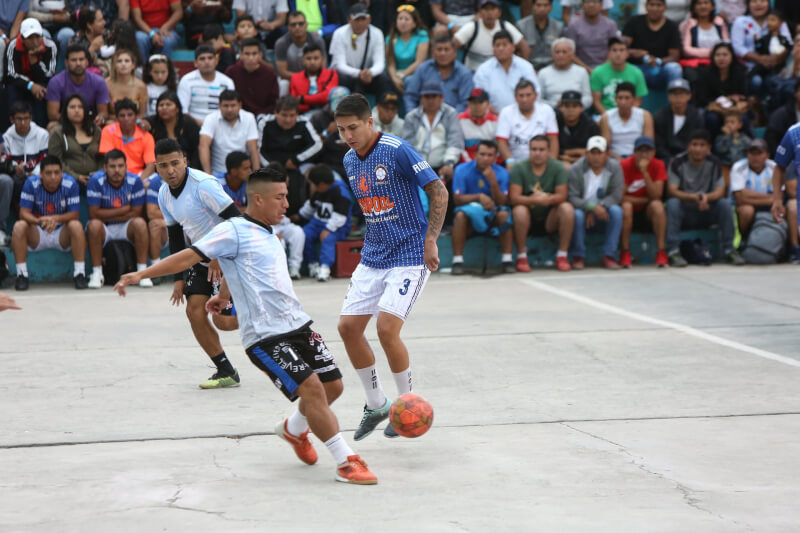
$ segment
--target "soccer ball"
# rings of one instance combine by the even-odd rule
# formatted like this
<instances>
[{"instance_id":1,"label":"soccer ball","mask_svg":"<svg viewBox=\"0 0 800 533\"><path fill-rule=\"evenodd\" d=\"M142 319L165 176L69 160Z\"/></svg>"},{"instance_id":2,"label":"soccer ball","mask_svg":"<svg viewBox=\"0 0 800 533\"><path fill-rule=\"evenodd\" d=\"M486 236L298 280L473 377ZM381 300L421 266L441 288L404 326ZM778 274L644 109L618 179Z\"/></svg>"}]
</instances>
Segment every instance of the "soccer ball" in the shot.
<instances>
[{"instance_id":1,"label":"soccer ball","mask_svg":"<svg viewBox=\"0 0 800 533\"><path fill-rule=\"evenodd\" d=\"M406 393L395 400L390 409L390 423L399 435L409 438L415 438L421 436L427 432L431 426L434 418L433 407L420 395L413 393Z\"/></svg>"}]
</instances>

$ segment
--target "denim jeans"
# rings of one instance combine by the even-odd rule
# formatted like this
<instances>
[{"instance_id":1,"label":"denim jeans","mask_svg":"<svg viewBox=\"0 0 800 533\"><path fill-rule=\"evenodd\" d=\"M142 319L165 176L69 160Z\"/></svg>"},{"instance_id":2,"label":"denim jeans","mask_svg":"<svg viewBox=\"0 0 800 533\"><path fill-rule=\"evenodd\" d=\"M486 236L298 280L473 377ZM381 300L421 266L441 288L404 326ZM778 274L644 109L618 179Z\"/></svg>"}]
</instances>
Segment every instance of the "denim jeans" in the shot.
<instances>
[{"instance_id":1,"label":"denim jeans","mask_svg":"<svg viewBox=\"0 0 800 533\"><path fill-rule=\"evenodd\" d=\"M573 257L581 258L585 257L586 250L584 241L586 232L598 233L604 230L605 238L603 249L604 256L614 257L618 246L622 226L623 214L621 207L618 205L613 205L607 208L610 219L606 222L595 219L595 224L587 230L586 225L586 213L580 209L575 209L574 214L575 225L573 231L571 247L571 252Z\"/></svg>"},{"instance_id":2,"label":"denim jeans","mask_svg":"<svg viewBox=\"0 0 800 533\"><path fill-rule=\"evenodd\" d=\"M674 197L668 199L666 203L667 219L666 248L669 253L679 250L680 240L680 230L685 229L697 229L706 228L716 223L720 229L722 237L722 249L725 254L733 250L734 228L733 214L730 201L726 198L722 198L714 202L710 202L710 208L706 211L700 211L695 203L685 203Z\"/></svg>"},{"instance_id":3,"label":"denim jeans","mask_svg":"<svg viewBox=\"0 0 800 533\"><path fill-rule=\"evenodd\" d=\"M305 234L304 257L306 263L319 263L327 266L332 267L335 261L336 255L336 242L346 239L350 229L348 224L347 224L335 232L332 232L321 242L319 259L318 261L315 252L315 246L319 241L321 233L326 229L326 223L318 219L314 218L307 223L303 228Z\"/></svg>"},{"instance_id":4,"label":"denim jeans","mask_svg":"<svg viewBox=\"0 0 800 533\"><path fill-rule=\"evenodd\" d=\"M653 67L649 65L637 65L644 75L647 86L652 89L659 90L666 90L669 82L675 79L679 79L683 77L683 70L679 63L674 62L670 62L657 67ZM640 98L643 95L635 95Z\"/></svg>"},{"instance_id":5,"label":"denim jeans","mask_svg":"<svg viewBox=\"0 0 800 533\"><path fill-rule=\"evenodd\" d=\"M147 61L152 52L160 53L170 57L173 51L176 47L179 39L177 35L173 29L164 39L164 45L160 49L153 46L152 40L147 33L140 31L136 31L136 39L141 54L144 61Z\"/></svg>"}]
</instances>

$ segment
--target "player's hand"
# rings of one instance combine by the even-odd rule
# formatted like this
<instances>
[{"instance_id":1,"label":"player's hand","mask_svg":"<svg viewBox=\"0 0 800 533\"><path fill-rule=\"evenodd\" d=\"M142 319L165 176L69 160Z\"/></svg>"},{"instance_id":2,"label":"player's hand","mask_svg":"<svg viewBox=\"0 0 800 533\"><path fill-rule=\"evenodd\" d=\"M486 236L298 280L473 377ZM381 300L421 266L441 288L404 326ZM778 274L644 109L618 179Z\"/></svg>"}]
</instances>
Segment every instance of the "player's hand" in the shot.
<instances>
[{"instance_id":1,"label":"player's hand","mask_svg":"<svg viewBox=\"0 0 800 533\"><path fill-rule=\"evenodd\" d=\"M226 298L222 298L220 294L216 294L209 299L206 304L205 308L207 312L214 314L219 314L227 307L230 302L230 300Z\"/></svg>"},{"instance_id":2,"label":"player's hand","mask_svg":"<svg viewBox=\"0 0 800 533\"><path fill-rule=\"evenodd\" d=\"M778 223L782 223L785 219L785 208L781 200L774 200L771 208L771 212L774 219Z\"/></svg>"},{"instance_id":3,"label":"player's hand","mask_svg":"<svg viewBox=\"0 0 800 533\"><path fill-rule=\"evenodd\" d=\"M221 280L222 276L222 272L217 259L213 259L209 264L208 269L208 274L207 281L215 284Z\"/></svg>"},{"instance_id":4,"label":"player's hand","mask_svg":"<svg viewBox=\"0 0 800 533\"><path fill-rule=\"evenodd\" d=\"M431 272L437 271L440 261L438 254L438 245L434 239L426 239L425 243L424 252L424 262L428 268Z\"/></svg>"},{"instance_id":5,"label":"player's hand","mask_svg":"<svg viewBox=\"0 0 800 533\"><path fill-rule=\"evenodd\" d=\"M12 297L5 293L0 293L0 312L11 309L14 310L20 310L22 309L15 301Z\"/></svg>"},{"instance_id":6,"label":"player's hand","mask_svg":"<svg viewBox=\"0 0 800 533\"><path fill-rule=\"evenodd\" d=\"M170 297L170 303L175 306L180 306L184 301L183 291L185 285L185 281L181 280L174 282L173 291Z\"/></svg>"},{"instance_id":7,"label":"player's hand","mask_svg":"<svg viewBox=\"0 0 800 533\"><path fill-rule=\"evenodd\" d=\"M120 296L126 296L126 291L125 287L129 285L133 285L137 284L141 281L141 277L137 271L132 273L124 274L120 279L115 285L113 289L114 290L119 293Z\"/></svg>"}]
</instances>

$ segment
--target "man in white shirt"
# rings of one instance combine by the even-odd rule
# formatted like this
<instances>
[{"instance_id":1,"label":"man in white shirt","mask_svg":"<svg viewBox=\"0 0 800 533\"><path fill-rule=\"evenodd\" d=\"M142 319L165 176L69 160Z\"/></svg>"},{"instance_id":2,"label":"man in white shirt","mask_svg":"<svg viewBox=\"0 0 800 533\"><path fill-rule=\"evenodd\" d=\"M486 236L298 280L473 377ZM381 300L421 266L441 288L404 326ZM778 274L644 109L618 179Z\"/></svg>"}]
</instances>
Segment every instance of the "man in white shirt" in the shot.
<instances>
[{"instance_id":1,"label":"man in white shirt","mask_svg":"<svg viewBox=\"0 0 800 533\"><path fill-rule=\"evenodd\" d=\"M338 28L333 34L330 47L330 54L332 58L332 67L338 72L340 84L355 92L379 94L392 89L392 84L386 73L384 42L384 36L381 30L370 24L371 18L366 4L359 2L351 6L349 13L349 23Z\"/></svg>"},{"instance_id":2,"label":"man in white shirt","mask_svg":"<svg viewBox=\"0 0 800 533\"><path fill-rule=\"evenodd\" d=\"M516 104L504 108L499 117L497 129L497 141L500 153L506 163L506 168L510 169L517 159L524 159L528 157L530 139L537 135L547 135L550 140L549 147L550 157L558 160L559 150L559 130L555 113L549 105L542 103L536 103L537 93L532 82L523 78L516 86L515 91Z\"/></svg>"},{"instance_id":3,"label":"man in white shirt","mask_svg":"<svg viewBox=\"0 0 800 533\"><path fill-rule=\"evenodd\" d=\"M238 18L248 13L253 18L260 37L264 42L268 49L272 49L276 41L287 32L286 21L289 10L287 0L234 0L232 6Z\"/></svg>"},{"instance_id":4,"label":"man in white shirt","mask_svg":"<svg viewBox=\"0 0 800 533\"><path fill-rule=\"evenodd\" d=\"M479 67L474 77L474 86L482 89L490 95L491 110L493 114L498 115L503 108L514 103L514 88L521 79L529 79L534 85L538 94L540 90L539 81L530 62L515 55L511 35L505 31L498 31L493 38L493 44L494 56Z\"/></svg>"},{"instance_id":5,"label":"man in white shirt","mask_svg":"<svg viewBox=\"0 0 800 533\"><path fill-rule=\"evenodd\" d=\"M249 154L253 170L258 170L260 166L260 159L258 151L258 132L254 115L242 109L241 99L236 91L226 90L221 93L219 100L219 109L211 113L204 119L199 138L199 156L203 171L209 174L218 173L224 173L226 169L225 161L228 154L235 151L242 151Z\"/></svg>"},{"instance_id":6,"label":"man in white shirt","mask_svg":"<svg viewBox=\"0 0 800 533\"><path fill-rule=\"evenodd\" d=\"M196 70L189 72L180 80L177 93L183 110L191 116L201 127L206 116L219 108L219 96L226 89L235 90L235 84L228 76L216 70L218 60L213 48L207 45L199 45L195 51L195 62Z\"/></svg>"},{"instance_id":7,"label":"man in white shirt","mask_svg":"<svg viewBox=\"0 0 800 533\"><path fill-rule=\"evenodd\" d=\"M555 108L558 104L564 91L579 91L581 95L581 101L585 109L590 109L593 100L588 72L583 68L574 63L575 49L575 42L571 39L563 37L554 41L552 47L552 55L553 63L540 71L538 77L541 90L541 101Z\"/></svg>"},{"instance_id":8,"label":"man in white shirt","mask_svg":"<svg viewBox=\"0 0 800 533\"><path fill-rule=\"evenodd\" d=\"M526 60L530 54L530 47L519 30L514 25L501 20L502 11L499 0L481 0L478 16L474 23L463 25L454 36L455 45L459 48L464 47L465 65L474 72L486 61L492 57L493 51L493 38L499 31L505 31L511 36L511 40L520 57Z\"/></svg>"}]
</instances>

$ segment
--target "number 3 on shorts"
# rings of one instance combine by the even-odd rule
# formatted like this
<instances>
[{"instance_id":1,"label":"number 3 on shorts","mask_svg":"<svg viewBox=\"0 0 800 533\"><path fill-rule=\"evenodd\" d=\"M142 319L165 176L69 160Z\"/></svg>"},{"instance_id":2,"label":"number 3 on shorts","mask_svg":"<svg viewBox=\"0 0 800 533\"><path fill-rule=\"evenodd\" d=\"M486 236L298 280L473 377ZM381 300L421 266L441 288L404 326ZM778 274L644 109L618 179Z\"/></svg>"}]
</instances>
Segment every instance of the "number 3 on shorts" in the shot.
<instances>
[{"instance_id":1,"label":"number 3 on shorts","mask_svg":"<svg viewBox=\"0 0 800 533\"><path fill-rule=\"evenodd\" d=\"M409 287L411 280L407 278L403 280L403 284L402 288L399 289L399 294L405 296L408 292Z\"/></svg>"}]
</instances>

